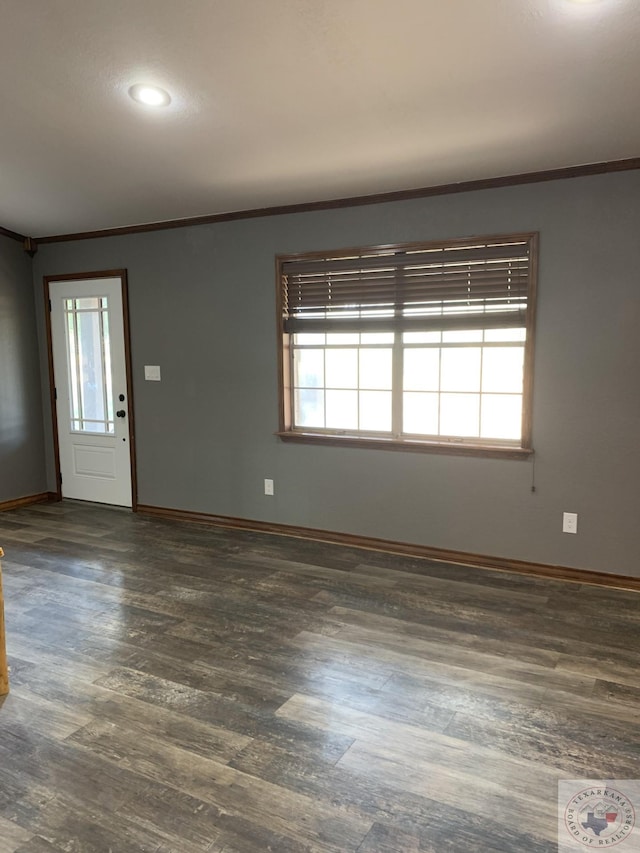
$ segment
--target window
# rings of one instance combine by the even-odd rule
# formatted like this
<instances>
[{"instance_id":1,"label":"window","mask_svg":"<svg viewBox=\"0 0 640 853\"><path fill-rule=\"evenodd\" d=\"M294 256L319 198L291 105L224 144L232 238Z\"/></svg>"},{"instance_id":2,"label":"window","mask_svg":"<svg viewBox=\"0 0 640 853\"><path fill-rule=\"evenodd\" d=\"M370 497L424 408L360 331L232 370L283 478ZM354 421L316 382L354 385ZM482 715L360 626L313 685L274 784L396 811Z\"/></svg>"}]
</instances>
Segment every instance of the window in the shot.
<instances>
[{"instance_id":1,"label":"window","mask_svg":"<svg viewBox=\"0 0 640 853\"><path fill-rule=\"evenodd\" d=\"M64 298L64 304L70 396L70 431L97 433L107 435L115 433L111 379L111 356L108 307L108 301L106 297Z\"/></svg>"},{"instance_id":2,"label":"window","mask_svg":"<svg viewBox=\"0 0 640 853\"><path fill-rule=\"evenodd\" d=\"M281 354L281 419L279 435L286 439L450 452L525 455L531 451L530 427L537 234L530 234L451 241L278 257L277 261Z\"/></svg>"}]
</instances>

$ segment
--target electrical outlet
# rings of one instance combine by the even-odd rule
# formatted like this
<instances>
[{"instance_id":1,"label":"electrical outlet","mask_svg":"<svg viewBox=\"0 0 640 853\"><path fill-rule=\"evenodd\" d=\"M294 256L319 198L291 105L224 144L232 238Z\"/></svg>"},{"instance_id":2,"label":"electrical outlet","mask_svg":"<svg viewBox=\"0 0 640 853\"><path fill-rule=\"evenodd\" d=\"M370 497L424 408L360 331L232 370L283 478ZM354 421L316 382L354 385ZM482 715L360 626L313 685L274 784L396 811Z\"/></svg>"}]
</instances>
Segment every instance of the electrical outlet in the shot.
<instances>
[{"instance_id":1,"label":"electrical outlet","mask_svg":"<svg viewBox=\"0 0 640 853\"><path fill-rule=\"evenodd\" d=\"M274 496L274 479L264 479L264 495Z\"/></svg>"},{"instance_id":2,"label":"electrical outlet","mask_svg":"<svg viewBox=\"0 0 640 853\"><path fill-rule=\"evenodd\" d=\"M577 513L563 512L563 525L562 527L563 533L577 534L578 515Z\"/></svg>"}]
</instances>

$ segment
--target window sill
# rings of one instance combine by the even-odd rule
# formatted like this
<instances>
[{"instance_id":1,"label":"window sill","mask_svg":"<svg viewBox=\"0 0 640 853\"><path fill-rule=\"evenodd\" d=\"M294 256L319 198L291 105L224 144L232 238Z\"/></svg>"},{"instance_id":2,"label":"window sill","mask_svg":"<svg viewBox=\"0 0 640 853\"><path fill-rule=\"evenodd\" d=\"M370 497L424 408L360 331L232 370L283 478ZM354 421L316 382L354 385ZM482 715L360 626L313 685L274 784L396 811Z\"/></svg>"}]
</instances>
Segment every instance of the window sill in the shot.
<instances>
[{"instance_id":1,"label":"window sill","mask_svg":"<svg viewBox=\"0 0 640 853\"><path fill-rule=\"evenodd\" d=\"M513 446L497 445L477 445L460 442L445 441L447 442L406 440L375 438L367 438L349 435L335 435L309 432L282 431L274 433L283 441L339 447L349 447L450 455L524 460L534 455L533 449Z\"/></svg>"}]
</instances>

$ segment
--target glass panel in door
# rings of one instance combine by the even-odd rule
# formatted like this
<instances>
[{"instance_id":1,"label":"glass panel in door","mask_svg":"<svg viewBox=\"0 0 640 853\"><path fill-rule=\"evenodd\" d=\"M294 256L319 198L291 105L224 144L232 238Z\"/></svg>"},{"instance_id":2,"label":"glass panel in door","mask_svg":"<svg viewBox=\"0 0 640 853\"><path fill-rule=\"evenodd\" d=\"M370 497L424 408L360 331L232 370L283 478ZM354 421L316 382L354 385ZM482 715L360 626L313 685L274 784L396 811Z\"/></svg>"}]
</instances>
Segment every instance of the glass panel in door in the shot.
<instances>
[{"instance_id":1,"label":"glass panel in door","mask_svg":"<svg viewBox=\"0 0 640 853\"><path fill-rule=\"evenodd\" d=\"M113 405L110 338L109 333L108 298L104 296L85 298L64 298L64 307L70 394L70 426L72 432L111 435L115 432Z\"/></svg>"}]
</instances>

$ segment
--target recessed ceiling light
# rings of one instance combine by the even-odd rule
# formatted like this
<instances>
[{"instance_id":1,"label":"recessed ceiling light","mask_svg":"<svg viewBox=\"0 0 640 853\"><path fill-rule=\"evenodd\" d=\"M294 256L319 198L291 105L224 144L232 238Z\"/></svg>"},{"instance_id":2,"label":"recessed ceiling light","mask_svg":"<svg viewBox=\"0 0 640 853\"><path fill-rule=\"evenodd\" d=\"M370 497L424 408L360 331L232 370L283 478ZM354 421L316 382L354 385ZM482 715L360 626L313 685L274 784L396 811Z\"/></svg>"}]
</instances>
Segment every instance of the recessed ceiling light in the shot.
<instances>
[{"instance_id":1,"label":"recessed ceiling light","mask_svg":"<svg viewBox=\"0 0 640 853\"><path fill-rule=\"evenodd\" d=\"M161 88L156 86L145 84L137 84L130 87L129 92L130 97L137 102L148 106L159 107L166 106L171 102L171 98L168 92Z\"/></svg>"}]
</instances>

